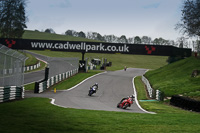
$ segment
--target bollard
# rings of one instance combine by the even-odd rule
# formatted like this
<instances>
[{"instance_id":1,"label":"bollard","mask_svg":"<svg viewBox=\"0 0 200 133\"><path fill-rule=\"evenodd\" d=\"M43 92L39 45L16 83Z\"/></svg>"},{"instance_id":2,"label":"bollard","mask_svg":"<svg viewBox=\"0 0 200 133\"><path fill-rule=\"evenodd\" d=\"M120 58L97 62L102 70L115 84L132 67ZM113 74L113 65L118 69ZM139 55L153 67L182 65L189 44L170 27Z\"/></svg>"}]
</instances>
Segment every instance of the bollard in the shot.
<instances>
[{"instance_id":1,"label":"bollard","mask_svg":"<svg viewBox=\"0 0 200 133\"><path fill-rule=\"evenodd\" d=\"M56 88L54 88L54 93L56 93Z\"/></svg>"}]
</instances>

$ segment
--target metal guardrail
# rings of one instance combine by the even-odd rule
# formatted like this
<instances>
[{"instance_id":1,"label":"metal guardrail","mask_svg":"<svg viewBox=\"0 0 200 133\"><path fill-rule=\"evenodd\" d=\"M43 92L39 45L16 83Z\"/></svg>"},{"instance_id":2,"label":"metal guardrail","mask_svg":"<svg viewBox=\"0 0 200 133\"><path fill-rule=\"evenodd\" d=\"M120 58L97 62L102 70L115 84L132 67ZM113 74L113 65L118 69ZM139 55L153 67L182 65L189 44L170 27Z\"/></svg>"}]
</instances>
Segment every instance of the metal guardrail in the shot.
<instances>
[{"instance_id":1,"label":"metal guardrail","mask_svg":"<svg viewBox=\"0 0 200 133\"><path fill-rule=\"evenodd\" d=\"M68 78L78 73L78 68L71 70L65 73L60 74L52 77L45 81L38 83L36 81L36 85L37 83L39 87L34 89L35 93L41 93L43 92L55 84Z\"/></svg>"},{"instance_id":2,"label":"metal guardrail","mask_svg":"<svg viewBox=\"0 0 200 133\"><path fill-rule=\"evenodd\" d=\"M142 77L142 81L143 81L147 88L147 91L150 98L155 99L159 101L163 101L164 99L164 93L162 91L153 89L150 84L147 78L144 77L144 74Z\"/></svg>"}]
</instances>

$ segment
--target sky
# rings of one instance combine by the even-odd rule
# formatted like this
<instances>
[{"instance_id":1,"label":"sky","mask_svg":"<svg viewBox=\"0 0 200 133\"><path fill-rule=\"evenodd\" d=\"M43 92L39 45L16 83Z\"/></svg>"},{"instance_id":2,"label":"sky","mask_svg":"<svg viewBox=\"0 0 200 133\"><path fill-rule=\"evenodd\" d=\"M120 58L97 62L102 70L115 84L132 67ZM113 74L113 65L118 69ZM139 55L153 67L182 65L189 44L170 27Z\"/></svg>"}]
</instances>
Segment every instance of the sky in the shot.
<instances>
[{"instance_id":1,"label":"sky","mask_svg":"<svg viewBox=\"0 0 200 133\"><path fill-rule=\"evenodd\" d=\"M175 30L175 26L181 19L181 8L184 0L27 0L26 11L26 15L28 19L27 26L27 30L36 30L43 31L48 28L52 28L57 34L64 34L68 30L74 30L78 32L83 31L84 33L91 32L96 32L102 35L114 35L119 37L124 35L128 38L138 36L148 36L153 39L161 37L168 40L175 40L183 35L179 31Z\"/></svg>"}]
</instances>

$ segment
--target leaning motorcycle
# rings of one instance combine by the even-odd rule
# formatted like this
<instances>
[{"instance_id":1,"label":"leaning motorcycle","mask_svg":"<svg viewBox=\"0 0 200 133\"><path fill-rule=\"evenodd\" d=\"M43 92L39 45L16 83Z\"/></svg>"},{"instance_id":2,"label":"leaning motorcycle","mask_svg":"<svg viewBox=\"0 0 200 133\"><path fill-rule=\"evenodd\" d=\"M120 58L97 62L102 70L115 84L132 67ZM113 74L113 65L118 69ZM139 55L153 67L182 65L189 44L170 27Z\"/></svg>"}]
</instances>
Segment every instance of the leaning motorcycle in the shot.
<instances>
[{"instance_id":1,"label":"leaning motorcycle","mask_svg":"<svg viewBox=\"0 0 200 133\"><path fill-rule=\"evenodd\" d=\"M131 106L132 103L133 105L134 97L135 96L131 96L127 98L123 98L117 105L118 108L126 109L126 108Z\"/></svg>"},{"instance_id":2,"label":"leaning motorcycle","mask_svg":"<svg viewBox=\"0 0 200 133\"><path fill-rule=\"evenodd\" d=\"M89 91L88 96L90 96L95 93L96 93L97 89L94 87L90 87Z\"/></svg>"}]
</instances>

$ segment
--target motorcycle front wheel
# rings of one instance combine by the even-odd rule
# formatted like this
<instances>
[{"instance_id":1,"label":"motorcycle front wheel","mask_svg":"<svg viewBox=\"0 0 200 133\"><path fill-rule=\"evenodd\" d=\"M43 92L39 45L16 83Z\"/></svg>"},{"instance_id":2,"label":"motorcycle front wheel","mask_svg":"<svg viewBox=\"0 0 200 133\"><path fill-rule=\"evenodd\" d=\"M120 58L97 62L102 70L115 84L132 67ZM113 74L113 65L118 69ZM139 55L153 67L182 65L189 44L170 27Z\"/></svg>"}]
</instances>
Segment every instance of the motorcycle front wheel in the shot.
<instances>
[{"instance_id":1,"label":"motorcycle front wheel","mask_svg":"<svg viewBox=\"0 0 200 133\"><path fill-rule=\"evenodd\" d=\"M126 103L123 107L123 109L125 109L130 106L128 102L127 105Z\"/></svg>"}]
</instances>

